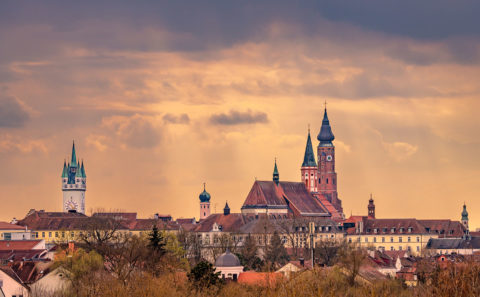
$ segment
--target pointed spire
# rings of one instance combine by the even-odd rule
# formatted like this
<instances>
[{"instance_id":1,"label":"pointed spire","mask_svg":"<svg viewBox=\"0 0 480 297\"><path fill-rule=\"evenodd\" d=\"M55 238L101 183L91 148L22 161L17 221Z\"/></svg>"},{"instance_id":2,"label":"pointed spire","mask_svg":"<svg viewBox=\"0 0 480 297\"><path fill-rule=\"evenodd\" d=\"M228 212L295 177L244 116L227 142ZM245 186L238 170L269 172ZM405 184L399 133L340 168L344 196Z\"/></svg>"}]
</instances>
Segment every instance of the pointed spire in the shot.
<instances>
[{"instance_id":1,"label":"pointed spire","mask_svg":"<svg viewBox=\"0 0 480 297\"><path fill-rule=\"evenodd\" d=\"M83 159L82 158L81 169L81 173L83 178L86 178L86 175L84 165Z\"/></svg>"},{"instance_id":2,"label":"pointed spire","mask_svg":"<svg viewBox=\"0 0 480 297\"><path fill-rule=\"evenodd\" d=\"M315 167L317 166L311 140L310 131L310 127L308 130L308 134L306 146L305 150L304 159L302 165L302 167Z\"/></svg>"},{"instance_id":3,"label":"pointed spire","mask_svg":"<svg viewBox=\"0 0 480 297\"><path fill-rule=\"evenodd\" d=\"M73 142L72 150L71 161L71 166L73 167L77 167L76 154L74 140Z\"/></svg>"},{"instance_id":4,"label":"pointed spire","mask_svg":"<svg viewBox=\"0 0 480 297\"><path fill-rule=\"evenodd\" d=\"M330 126L326 107L325 107L323 120L322 123L321 129L317 137L317 138L320 142L321 145L331 145L333 140L335 139L335 138L332 131Z\"/></svg>"},{"instance_id":5,"label":"pointed spire","mask_svg":"<svg viewBox=\"0 0 480 297\"><path fill-rule=\"evenodd\" d=\"M78 167L77 165L76 173L75 177L83 177L82 174L81 165L80 167L80 162L78 162Z\"/></svg>"},{"instance_id":6,"label":"pointed spire","mask_svg":"<svg viewBox=\"0 0 480 297\"><path fill-rule=\"evenodd\" d=\"M276 157L275 160L275 164L273 174L273 180L278 186L279 182L279 174L276 161Z\"/></svg>"},{"instance_id":7,"label":"pointed spire","mask_svg":"<svg viewBox=\"0 0 480 297\"><path fill-rule=\"evenodd\" d=\"M224 209L224 215L229 215L230 213L230 209L228 205L228 202L226 202Z\"/></svg>"},{"instance_id":8,"label":"pointed spire","mask_svg":"<svg viewBox=\"0 0 480 297\"><path fill-rule=\"evenodd\" d=\"M64 162L62 174L62 178L67 178L68 176L68 172L65 158L64 161Z\"/></svg>"}]
</instances>

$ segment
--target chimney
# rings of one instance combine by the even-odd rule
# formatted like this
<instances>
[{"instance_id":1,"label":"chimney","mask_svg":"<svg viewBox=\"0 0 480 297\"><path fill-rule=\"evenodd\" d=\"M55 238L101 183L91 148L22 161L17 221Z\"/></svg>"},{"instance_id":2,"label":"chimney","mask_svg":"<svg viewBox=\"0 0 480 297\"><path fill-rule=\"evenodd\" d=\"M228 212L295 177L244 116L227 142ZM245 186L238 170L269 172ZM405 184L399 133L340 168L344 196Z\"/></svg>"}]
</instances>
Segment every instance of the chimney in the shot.
<instances>
[{"instance_id":1,"label":"chimney","mask_svg":"<svg viewBox=\"0 0 480 297\"><path fill-rule=\"evenodd\" d=\"M157 213L154 214L154 219L157 219L155 220L159 219L159 214Z\"/></svg>"},{"instance_id":2,"label":"chimney","mask_svg":"<svg viewBox=\"0 0 480 297\"><path fill-rule=\"evenodd\" d=\"M75 248L74 244L75 243L71 241L71 242L68 243L68 251L73 253Z\"/></svg>"}]
</instances>

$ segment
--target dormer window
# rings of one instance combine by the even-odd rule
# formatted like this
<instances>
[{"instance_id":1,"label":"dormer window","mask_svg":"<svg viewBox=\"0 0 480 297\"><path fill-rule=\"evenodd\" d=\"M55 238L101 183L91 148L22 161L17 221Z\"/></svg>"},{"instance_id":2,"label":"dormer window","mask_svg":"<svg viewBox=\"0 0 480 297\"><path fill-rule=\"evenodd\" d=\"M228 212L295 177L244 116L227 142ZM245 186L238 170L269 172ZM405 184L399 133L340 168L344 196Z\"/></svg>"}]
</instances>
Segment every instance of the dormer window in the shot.
<instances>
[{"instance_id":1,"label":"dormer window","mask_svg":"<svg viewBox=\"0 0 480 297\"><path fill-rule=\"evenodd\" d=\"M383 228L383 232L386 233L387 233L387 228Z\"/></svg>"},{"instance_id":2,"label":"dormer window","mask_svg":"<svg viewBox=\"0 0 480 297\"><path fill-rule=\"evenodd\" d=\"M413 229L412 227L408 227L408 232L411 233Z\"/></svg>"},{"instance_id":3,"label":"dormer window","mask_svg":"<svg viewBox=\"0 0 480 297\"><path fill-rule=\"evenodd\" d=\"M378 228L374 228L374 233L378 233Z\"/></svg>"},{"instance_id":4,"label":"dormer window","mask_svg":"<svg viewBox=\"0 0 480 297\"><path fill-rule=\"evenodd\" d=\"M391 228L391 233L395 233L395 228Z\"/></svg>"},{"instance_id":5,"label":"dormer window","mask_svg":"<svg viewBox=\"0 0 480 297\"><path fill-rule=\"evenodd\" d=\"M402 226L399 230L400 233L403 233L404 232L404 228Z\"/></svg>"}]
</instances>

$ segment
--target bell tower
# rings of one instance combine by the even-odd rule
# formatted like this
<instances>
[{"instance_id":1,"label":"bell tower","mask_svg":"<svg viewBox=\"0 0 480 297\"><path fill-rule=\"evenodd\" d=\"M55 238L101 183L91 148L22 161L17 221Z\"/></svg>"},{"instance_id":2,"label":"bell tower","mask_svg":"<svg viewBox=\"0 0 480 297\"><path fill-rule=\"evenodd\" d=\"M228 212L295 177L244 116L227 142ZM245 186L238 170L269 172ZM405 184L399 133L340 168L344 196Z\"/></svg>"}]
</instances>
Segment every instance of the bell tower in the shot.
<instances>
[{"instance_id":1,"label":"bell tower","mask_svg":"<svg viewBox=\"0 0 480 297\"><path fill-rule=\"evenodd\" d=\"M317 174L318 182L318 193L322 195L341 213L343 213L341 202L338 198L337 187L337 174L335 170L335 147L332 142L335 138L332 131L329 121L326 106L325 108L321 129L317 137L318 141L320 142L317 148L318 166Z\"/></svg>"},{"instance_id":2,"label":"bell tower","mask_svg":"<svg viewBox=\"0 0 480 297\"><path fill-rule=\"evenodd\" d=\"M318 170L312 145L310 134L310 127L308 130L308 134L303 163L301 167L301 179L302 181L310 192L317 192L317 178Z\"/></svg>"},{"instance_id":3,"label":"bell tower","mask_svg":"<svg viewBox=\"0 0 480 297\"><path fill-rule=\"evenodd\" d=\"M205 184L204 182L204 188L203 192L199 195L200 205L200 220L207 218L209 215L210 217L210 198L211 198L210 194L206 191Z\"/></svg>"}]
</instances>

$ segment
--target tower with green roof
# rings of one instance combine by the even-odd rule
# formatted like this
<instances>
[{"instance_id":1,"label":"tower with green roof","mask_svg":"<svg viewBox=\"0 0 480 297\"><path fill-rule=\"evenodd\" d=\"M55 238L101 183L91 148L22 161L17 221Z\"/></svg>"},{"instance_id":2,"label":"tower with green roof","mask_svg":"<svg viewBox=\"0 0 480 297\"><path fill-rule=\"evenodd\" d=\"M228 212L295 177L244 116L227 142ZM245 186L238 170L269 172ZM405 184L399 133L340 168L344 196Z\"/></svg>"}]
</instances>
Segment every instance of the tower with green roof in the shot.
<instances>
[{"instance_id":1,"label":"tower with green roof","mask_svg":"<svg viewBox=\"0 0 480 297\"><path fill-rule=\"evenodd\" d=\"M62 180L63 204L62 208L66 212L74 212L85 213L85 202L86 182L86 178L85 167L83 161L80 164L80 160L77 157L75 146L75 143L73 143L72 148L71 158L68 164L65 159L61 176Z\"/></svg>"},{"instance_id":2,"label":"tower with green roof","mask_svg":"<svg viewBox=\"0 0 480 297\"><path fill-rule=\"evenodd\" d=\"M210 194L206 191L206 186L204 182L203 186L204 186L203 192L199 194L200 206L200 220L202 220L210 216L210 198L211 198Z\"/></svg>"},{"instance_id":3,"label":"tower with green roof","mask_svg":"<svg viewBox=\"0 0 480 297\"><path fill-rule=\"evenodd\" d=\"M313 149L310 133L310 129L309 127L305 151L303 162L301 166L301 179L303 183L305 183L306 188L311 192L317 192L317 173L318 169Z\"/></svg>"}]
</instances>

